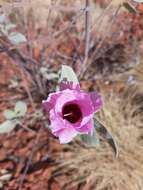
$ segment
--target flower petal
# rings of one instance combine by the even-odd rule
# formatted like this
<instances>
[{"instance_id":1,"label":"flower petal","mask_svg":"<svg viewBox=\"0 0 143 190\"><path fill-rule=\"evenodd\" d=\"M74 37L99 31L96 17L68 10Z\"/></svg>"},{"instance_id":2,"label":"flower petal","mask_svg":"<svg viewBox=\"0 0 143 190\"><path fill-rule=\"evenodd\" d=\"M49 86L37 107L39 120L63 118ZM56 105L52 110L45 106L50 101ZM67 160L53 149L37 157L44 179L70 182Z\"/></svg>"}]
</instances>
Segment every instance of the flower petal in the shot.
<instances>
[{"instance_id":1,"label":"flower petal","mask_svg":"<svg viewBox=\"0 0 143 190\"><path fill-rule=\"evenodd\" d=\"M52 131L52 133L56 136L58 136L54 134L56 134L60 131L66 129L71 128L74 126L66 120L58 116L54 110L53 108L51 111L50 109L50 117L51 125L49 127Z\"/></svg>"},{"instance_id":2,"label":"flower petal","mask_svg":"<svg viewBox=\"0 0 143 190\"><path fill-rule=\"evenodd\" d=\"M76 130L82 134L93 134L94 126L93 119L90 119L90 121L87 121L89 122L79 128L76 128Z\"/></svg>"},{"instance_id":3,"label":"flower petal","mask_svg":"<svg viewBox=\"0 0 143 190\"><path fill-rule=\"evenodd\" d=\"M56 113L61 113L64 105L69 102L71 102L77 99L76 97L76 93L78 93L73 90L67 89L63 91L60 92L62 92L61 96L57 99L56 103L55 108Z\"/></svg>"},{"instance_id":4,"label":"flower petal","mask_svg":"<svg viewBox=\"0 0 143 190\"><path fill-rule=\"evenodd\" d=\"M90 95L87 93L82 92L78 95L77 96L76 103L78 104L82 112L83 116L83 120L84 118L84 117L89 116L91 114L93 114L94 110L93 104L91 100Z\"/></svg>"},{"instance_id":5,"label":"flower petal","mask_svg":"<svg viewBox=\"0 0 143 190\"><path fill-rule=\"evenodd\" d=\"M53 134L53 135L58 136L54 134L58 133L57 132L62 130L66 128L66 126L59 120L54 120L56 121L52 121L50 126L49 127L51 130Z\"/></svg>"},{"instance_id":6,"label":"flower petal","mask_svg":"<svg viewBox=\"0 0 143 190\"><path fill-rule=\"evenodd\" d=\"M90 94L90 98L91 98L94 109L94 112L100 111L99 110L102 106L103 103L100 95L99 95L95 92L90 92L92 93L88 93Z\"/></svg>"},{"instance_id":7,"label":"flower petal","mask_svg":"<svg viewBox=\"0 0 143 190\"><path fill-rule=\"evenodd\" d=\"M43 106L46 111L48 112L54 107L58 97L62 94L61 93L59 90L59 92L51 93L47 99L48 100L43 100L42 103Z\"/></svg>"},{"instance_id":8,"label":"flower petal","mask_svg":"<svg viewBox=\"0 0 143 190\"><path fill-rule=\"evenodd\" d=\"M60 84L60 90L70 89L73 90L80 90L80 85L78 84L72 83L74 82L65 81L63 80Z\"/></svg>"},{"instance_id":9,"label":"flower petal","mask_svg":"<svg viewBox=\"0 0 143 190\"><path fill-rule=\"evenodd\" d=\"M61 144L70 143L68 142L72 141L72 139L79 133L72 127L68 128L67 128L58 132L59 139Z\"/></svg>"},{"instance_id":10,"label":"flower petal","mask_svg":"<svg viewBox=\"0 0 143 190\"><path fill-rule=\"evenodd\" d=\"M89 115L84 117L83 118L80 124L81 126L81 127L88 123L93 117L93 113Z\"/></svg>"},{"instance_id":11,"label":"flower petal","mask_svg":"<svg viewBox=\"0 0 143 190\"><path fill-rule=\"evenodd\" d=\"M47 112L49 112L51 124L50 127L52 134L59 138L61 144L67 143L71 141L76 135L80 133L83 134L93 134L94 127L93 120L93 114L100 109L102 105L102 101L100 96L96 93L94 92L90 93L86 93L80 90L80 86L72 83L73 82L69 82L65 81L67 82L62 82L60 87L61 91L60 91L50 94L48 98L42 102L44 107ZM80 110L82 114L81 113L81 117L78 122L72 123L64 118L63 117L63 107L69 104L76 104Z\"/></svg>"},{"instance_id":12,"label":"flower petal","mask_svg":"<svg viewBox=\"0 0 143 190\"><path fill-rule=\"evenodd\" d=\"M79 91L67 89L61 92L63 93L61 95L57 100L55 108L56 112L61 112L64 105L68 103L76 103L80 107L83 114L83 116L88 115L94 112L93 104L91 100L90 95L87 93L81 92L83 91Z\"/></svg>"}]
</instances>

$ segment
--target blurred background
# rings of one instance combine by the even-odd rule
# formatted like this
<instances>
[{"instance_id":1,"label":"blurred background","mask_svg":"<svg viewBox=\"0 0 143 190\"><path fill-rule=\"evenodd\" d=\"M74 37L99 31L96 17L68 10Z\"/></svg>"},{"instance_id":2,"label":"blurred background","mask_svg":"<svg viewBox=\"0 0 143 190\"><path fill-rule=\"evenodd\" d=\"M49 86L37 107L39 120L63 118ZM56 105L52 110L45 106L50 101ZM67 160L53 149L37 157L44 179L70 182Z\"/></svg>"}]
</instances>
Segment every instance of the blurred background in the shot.
<instances>
[{"instance_id":1,"label":"blurred background","mask_svg":"<svg viewBox=\"0 0 143 190\"><path fill-rule=\"evenodd\" d=\"M142 83L143 75L143 4L125 0L43 0L0 0L0 134L0 190L54 190L143 190L143 87ZM77 74L80 81L81 88L86 91L98 91L103 98L104 102L103 107L97 116L112 134L117 143L119 151L119 157L115 158L113 151L106 141L102 140L100 144L96 147L88 147L77 139L70 143L65 145L60 145L58 140L53 137L46 127L48 124L48 119L43 112L41 104L42 100L47 98L48 94L55 91L58 82L59 70L63 64L71 66ZM20 118L14 114L13 110L21 114ZM7 133L3 133L3 127L7 128Z\"/></svg>"}]
</instances>

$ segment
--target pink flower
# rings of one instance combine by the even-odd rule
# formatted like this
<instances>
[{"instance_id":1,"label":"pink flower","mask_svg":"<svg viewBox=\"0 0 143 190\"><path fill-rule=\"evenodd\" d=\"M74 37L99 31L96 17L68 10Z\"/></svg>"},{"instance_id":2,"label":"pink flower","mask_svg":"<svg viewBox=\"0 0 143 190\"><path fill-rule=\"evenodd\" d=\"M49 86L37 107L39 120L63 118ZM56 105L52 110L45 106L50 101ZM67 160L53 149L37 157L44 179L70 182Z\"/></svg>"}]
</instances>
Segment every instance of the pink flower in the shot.
<instances>
[{"instance_id":1,"label":"pink flower","mask_svg":"<svg viewBox=\"0 0 143 190\"><path fill-rule=\"evenodd\" d=\"M95 112L99 111L102 105L101 97L96 93L95 92L89 93L84 92L80 90L80 86L72 83L72 82L63 81L60 85L60 91L53 93L51 93L47 99L42 102L45 109L49 114L51 123L50 128L52 132L53 135L59 138L61 144L62 143L67 143L71 141L76 135L81 134L88 134L92 135L93 131L93 116Z\"/></svg>"}]
</instances>

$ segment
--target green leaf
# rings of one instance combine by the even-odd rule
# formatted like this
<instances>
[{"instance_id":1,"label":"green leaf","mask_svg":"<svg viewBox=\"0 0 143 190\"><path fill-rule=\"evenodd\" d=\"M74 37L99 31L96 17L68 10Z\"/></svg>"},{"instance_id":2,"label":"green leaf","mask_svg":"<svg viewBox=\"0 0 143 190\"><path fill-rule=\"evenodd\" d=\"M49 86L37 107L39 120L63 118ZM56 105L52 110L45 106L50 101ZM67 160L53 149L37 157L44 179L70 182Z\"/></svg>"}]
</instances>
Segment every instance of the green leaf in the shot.
<instances>
[{"instance_id":1,"label":"green leaf","mask_svg":"<svg viewBox=\"0 0 143 190\"><path fill-rule=\"evenodd\" d=\"M18 121L16 120L7 120L1 124L0 125L0 134L7 133L11 132L16 126L18 123Z\"/></svg>"},{"instance_id":2,"label":"green leaf","mask_svg":"<svg viewBox=\"0 0 143 190\"><path fill-rule=\"evenodd\" d=\"M22 117L26 114L27 110L27 106L25 102L21 101L18 101L15 106L14 110L16 115L16 117Z\"/></svg>"},{"instance_id":3,"label":"green leaf","mask_svg":"<svg viewBox=\"0 0 143 190\"><path fill-rule=\"evenodd\" d=\"M5 118L8 119L12 119L16 117L16 115L14 111L9 109L5 110L3 113Z\"/></svg>"},{"instance_id":4,"label":"green leaf","mask_svg":"<svg viewBox=\"0 0 143 190\"><path fill-rule=\"evenodd\" d=\"M70 82L72 82L76 84L80 83L79 82L75 73L71 67L64 65L62 65L61 73L60 82L64 80L66 80Z\"/></svg>"}]
</instances>

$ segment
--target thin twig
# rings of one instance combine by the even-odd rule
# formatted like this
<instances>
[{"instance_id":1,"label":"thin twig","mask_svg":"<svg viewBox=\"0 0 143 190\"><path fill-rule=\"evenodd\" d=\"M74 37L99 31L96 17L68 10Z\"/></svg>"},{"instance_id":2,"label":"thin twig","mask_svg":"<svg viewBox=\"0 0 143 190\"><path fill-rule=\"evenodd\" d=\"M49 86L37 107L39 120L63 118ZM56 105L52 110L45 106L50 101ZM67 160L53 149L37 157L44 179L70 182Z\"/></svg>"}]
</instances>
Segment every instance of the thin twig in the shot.
<instances>
[{"instance_id":1,"label":"thin twig","mask_svg":"<svg viewBox=\"0 0 143 190\"><path fill-rule=\"evenodd\" d=\"M67 36L70 40L70 41L72 44L72 45L74 48L77 54L78 58L79 59L81 63L83 63L83 59L82 59L77 46L77 42L76 44L75 42L71 36L68 31L65 31L65 32ZM64 25L64 21L62 16L60 16L60 19L63 25ZM73 58L74 57L70 58L73 59ZM73 60L73 62L74 62L74 61ZM74 68L74 65L73 66Z\"/></svg>"},{"instance_id":2,"label":"thin twig","mask_svg":"<svg viewBox=\"0 0 143 190\"><path fill-rule=\"evenodd\" d=\"M90 0L86 0L86 4L85 17L85 59L89 58L88 57L89 46L90 36L90 23L91 25L90 20Z\"/></svg>"},{"instance_id":3,"label":"thin twig","mask_svg":"<svg viewBox=\"0 0 143 190\"><path fill-rule=\"evenodd\" d=\"M111 1L108 5L102 12L97 19L97 21L91 28L90 33L94 32L94 29L95 27L98 28L98 32L99 30L99 29L101 26L101 24L104 18L104 15L105 17L108 10L109 10L112 5L113 0L111 0Z\"/></svg>"},{"instance_id":4,"label":"thin twig","mask_svg":"<svg viewBox=\"0 0 143 190\"><path fill-rule=\"evenodd\" d=\"M37 146L35 145L39 145L38 144L40 137L42 129L42 126L39 130L36 138L34 144L30 155L25 168L21 178L20 181L19 185L18 190L22 190L22 187L27 173L30 165L32 161L33 156L36 150L37 150Z\"/></svg>"},{"instance_id":5,"label":"thin twig","mask_svg":"<svg viewBox=\"0 0 143 190\"><path fill-rule=\"evenodd\" d=\"M17 65L21 67L21 69L22 69L27 73L28 73L32 80L36 85L40 94L45 95L45 90L42 85L42 82L41 82L39 74L38 75L39 70L36 70L35 65L38 65L38 62L34 59L26 55L21 51L17 48L12 46L12 45L7 39L6 43L4 40L0 39L0 43L2 46L1 48L3 51L4 52L17 63ZM30 63L31 69L29 66Z\"/></svg>"},{"instance_id":6,"label":"thin twig","mask_svg":"<svg viewBox=\"0 0 143 190\"><path fill-rule=\"evenodd\" d=\"M67 31L71 30L71 29L74 25L76 23L77 19L83 15L83 12L86 10L82 9L84 10L79 10L79 12L76 16L72 18L72 21L65 26L59 31L58 31L53 34L53 38L56 38L60 36L58 35L60 35Z\"/></svg>"},{"instance_id":7,"label":"thin twig","mask_svg":"<svg viewBox=\"0 0 143 190\"><path fill-rule=\"evenodd\" d=\"M84 58L81 69L82 71L84 67L85 69L86 63L87 65L89 51L90 37L90 25L91 27L90 18L90 0L85 0L85 47ZM79 71L80 73L82 72L80 71Z\"/></svg>"},{"instance_id":8,"label":"thin twig","mask_svg":"<svg viewBox=\"0 0 143 190\"><path fill-rule=\"evenodd\" d=\"M116 17L122 5L119 5L114 14L112 18L111 23L107 30L107 31L104 36L102 40L101 40L97 46L95 51L90 59L90 61L87 66L83 65L83 67L81 69L80 74L79 72L78 76L80 79L85 73L89 67L92 63L92 60L96 60L95 57L97 57L97 54L99 50L102 46L104 44L105 40L107 37L111 29L111 26L114 24L115 20Z\"/></svg>"},{"instance_id":9,"label":"thin twig","mask_svg":"<svg viewBox=\"0 0 143 190\"><path fill-rule=\"evenodd\" d=\"M21 76L24 83L24 87L29 99L29 100L31 103L32 108L35 113L36 109L33 98L28 85L25 74L23 69L20 68Z\"/></svg>"},{"instance_id":10,"label":"thin twig","mask_svg":"<svg viewBox=\"0 0 143 190\"><path fill-rule=\"evenodd\" d=\"M97 46L96 50L95 50L94 54L93 54L91 59L93 59L97 54L97 53L103 44L106 38L111 30L112 26L114 23L117 15L121 7L121 6L120 4L113 15L110 26L108 27L106 32L102 40L102 42L101 40Z\"/></svg>"},{"instance_id":11,"label":"thin twig","mask_svg":"<svg viewBox=\"0 0 143 190\"><path fill-rule=\"evenodd\" d=\"M86 62L88 58L89 47L90 39L90 23L91 25L90 20L90 0L86 0L85 7L86 5L85 14L85 56L84 61L86 65Z\"/></svg>"}]
</instances>

